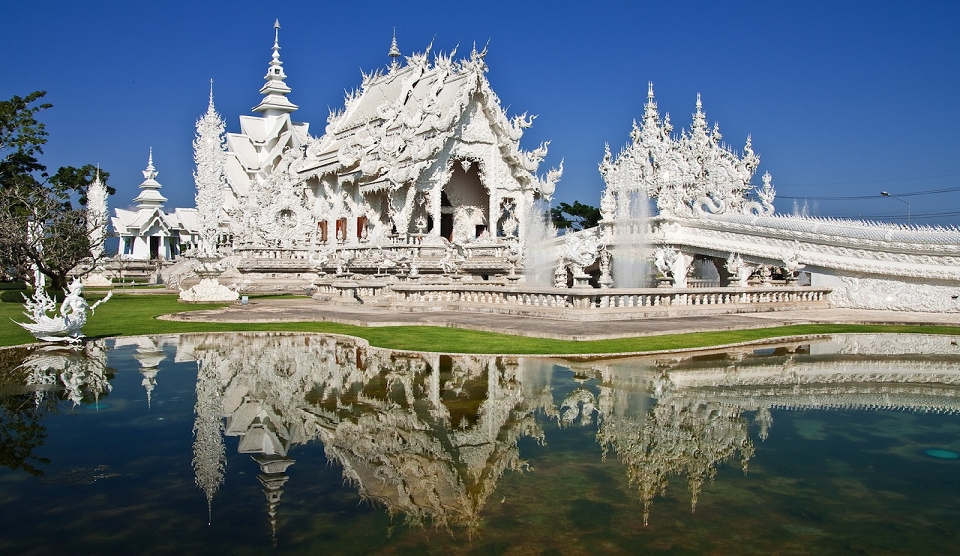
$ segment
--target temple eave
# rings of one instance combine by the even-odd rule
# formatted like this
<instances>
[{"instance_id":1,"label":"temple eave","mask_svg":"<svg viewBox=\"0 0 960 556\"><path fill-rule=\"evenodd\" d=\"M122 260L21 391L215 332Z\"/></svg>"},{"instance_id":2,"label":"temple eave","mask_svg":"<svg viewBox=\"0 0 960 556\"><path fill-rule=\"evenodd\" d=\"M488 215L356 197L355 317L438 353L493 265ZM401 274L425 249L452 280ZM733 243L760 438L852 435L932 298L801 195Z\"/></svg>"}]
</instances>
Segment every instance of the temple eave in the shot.
<instances>
[{"instance_id":1,"label":"temple eave","mask_svg":"<svg viewBox=\"0 0 960 556\"><path fill-rule=\"evenodd\" d=\"M270 96L265 98L262 102L252 109L255 112L263 112L271 109L283 112L291 112L296 111L299 107L288 100L284 97L274 96Z\"/></svg>"}]
</instances>

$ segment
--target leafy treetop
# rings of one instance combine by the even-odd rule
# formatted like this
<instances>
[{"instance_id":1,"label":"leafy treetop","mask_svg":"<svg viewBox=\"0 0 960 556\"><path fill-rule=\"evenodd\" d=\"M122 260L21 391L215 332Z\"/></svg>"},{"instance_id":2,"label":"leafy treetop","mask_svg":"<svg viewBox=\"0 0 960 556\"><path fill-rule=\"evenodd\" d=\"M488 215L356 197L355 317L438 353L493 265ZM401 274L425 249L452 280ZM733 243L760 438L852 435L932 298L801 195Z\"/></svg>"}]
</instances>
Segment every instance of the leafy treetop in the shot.
<instances>
[{"instance_id":1,"label":"leafy treetop","mask_svg":"<svg viewBox=\"0 0 960 556\"><path fill-rule=\"evenodd\" d=\"M550 213L555 228L577 231L597 226L602 217L599 209L595 207L574 201L573 205L562 202L556 207L551 208Z\"/></svg>"}]
</instances>

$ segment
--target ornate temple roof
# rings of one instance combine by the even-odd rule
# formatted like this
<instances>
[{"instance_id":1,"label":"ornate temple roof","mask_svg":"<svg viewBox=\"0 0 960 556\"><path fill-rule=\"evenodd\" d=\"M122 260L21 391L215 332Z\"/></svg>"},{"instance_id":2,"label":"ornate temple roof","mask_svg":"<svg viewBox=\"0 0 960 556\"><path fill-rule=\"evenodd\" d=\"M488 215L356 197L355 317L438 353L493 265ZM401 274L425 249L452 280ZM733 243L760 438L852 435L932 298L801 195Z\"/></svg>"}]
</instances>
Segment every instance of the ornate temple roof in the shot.
<instances>
[{"instance_id":1,"label":"ornate temple roof","mask_svg":"<svg viewBox=\"0 0 960 556\"><path fill-rule=\"evenodd\" d=\"M272 171L286 150L298 148L309 140L309 123L293 122L289 115L299 108L285 96L292 91L284 82L285 76L279 54L279 21L274 24L275 34L272 57L265 78L265 83L259 92L265 96L253 110L260 116L240 116L241 133L226 133L226 140L228 148L224 171L233 195L224 198L224 209L231 210L237 208L239 197L245 197L258 176L263 178Z\"/></svg>"},{"instance_id":2,"label":"ornate temple roof","mask_svg":"<svg viewBox=\"0 0 960 556\"><path fill-rule=\"evenodd\" d=\"M139 186L141 192L134 200L140 209L149 209L154 207L161 208L167 200L159 191L162 187L160 183L155 180L158 174L153 164L152 153L152 146L149 153L147 168L143 172L144 180Z\"/></svg>"},{"instance_id":3,"label":"ornate temple roof","mask_svg":"<svg viewBox=\"0 0 960 556\"><path fill-rule=\"evenodd\" d=\"M604 196L608 205L615 203L613 197L638 192L656 200L659 213L667 215L687 216L705 213L729 213L772 214L775 193L769 174L763 176L763 187L756 187L750 183L759 163L759 158L752 150L751 137L747 137L742 156L736 153L724 144L717 124L710 128L698 93L690 130L673 137L669 114L661 119L650 82L642 123L634 122L630 143L614 158L608 148L599 169L607 186ZM758 202L748 198L751 193L757 194Z\"/></svg>"},{"instance_id":4,"label":"ornate temple roof","mask_svg":"<svg viewBox=\"0 0 960 556\"><path fill-rule=\"evenodd\" d=\"M115 208L111 223L115 232L122 236L134 236L147 234L154 227L168 234L173 230L183 233L195 233L199 228L198 214L196 208L177 208L171 213L164 212L163 204L167 199L160 194L159 190L162 186L156 179L158 173L153 163L151 148L147 168L143 171L144 179L140 186L142 191L134 201L138 203L138 211Z\"/></svg>"},{"instance_id":5,"label":"ornate temple roof","mask_svg":"<svg viewBox=\"0 0 960 556\"><path fill-rule=\"evenodd\" d=\"M423 53L406 57L406 65L397 64L399 53L394 38L390 52L393 62L385 73L380 71L365 75L360 90L347 94L344 109L331 112L324 136L308 145L306 159L297 168L301 176L353 172L355 179L367 186L380 182L386 186L403 184L418 180L454 136L466 143L498 145L515 178L525 186L537 187L545 197L551 195L560 171L554 171L545 182L534 175L547 152L546 143L530 152L519 149L519 141L524 129L530 126L533 118L523 115L508 119L486 77L485 49L479 53L474 47L467 59L454 61L455 50L450 55L436 54L430 63L430 47ZM470 124L479 120L486 121L487 125Z\"/></svg>"}]
</instances>

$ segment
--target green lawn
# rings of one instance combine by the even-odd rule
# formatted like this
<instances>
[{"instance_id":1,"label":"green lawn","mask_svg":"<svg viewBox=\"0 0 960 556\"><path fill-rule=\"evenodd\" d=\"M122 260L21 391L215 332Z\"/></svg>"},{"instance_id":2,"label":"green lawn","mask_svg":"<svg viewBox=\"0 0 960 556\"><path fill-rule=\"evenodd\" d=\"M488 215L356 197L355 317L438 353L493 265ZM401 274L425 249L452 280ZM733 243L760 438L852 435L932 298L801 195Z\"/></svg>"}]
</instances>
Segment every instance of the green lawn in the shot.
<instances>
[{"instance_id":1,"label":"green lawn","mask_svg":"<svg viewBox=\"0 0 960 556\"><path fill-rule=\"evenodd\" d=\"M100 337L191 332L242 331L278 331L332 333L344 334L366 339L372 345L384 348L461 353L567 355L595 355L707 347L793 336L850 332L898 332L960 335L960 327L895 325L843 325L833 324L781 326L759 329L678 334L592 341L569 341L533 338L440 327L409 326L393 327L359 327L345 324L317 322L299 323L196 323L156 320L159 315L192 310L215 308L220 305L191 305L178 303L176 295L151 294L133 295L115 293L113 299L98 308L90 318L83 332L89 337ZM26 321L18 293L6 290L0 299L0 347L34 342L33 337L11 320ZM87 296L91 303L102 297L102 293L90 292Z\"/></svg>"}]
</instances>

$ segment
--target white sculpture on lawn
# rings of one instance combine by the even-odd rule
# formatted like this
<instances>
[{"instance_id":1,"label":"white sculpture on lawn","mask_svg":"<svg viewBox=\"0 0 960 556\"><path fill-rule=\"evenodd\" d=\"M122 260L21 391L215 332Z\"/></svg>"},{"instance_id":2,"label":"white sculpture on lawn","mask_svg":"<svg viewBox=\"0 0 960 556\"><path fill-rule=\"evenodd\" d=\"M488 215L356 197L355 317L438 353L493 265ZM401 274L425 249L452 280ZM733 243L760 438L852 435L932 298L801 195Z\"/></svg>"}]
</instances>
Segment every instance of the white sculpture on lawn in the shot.
<instances>
[{"instance_id":1,"label":"white sculpture on lawn","mask_svg":"<svg viewBox=\"0 0 960 556\"><path fill-rule=\"evenodd\" d=\"M196 122L196 136L193 143L196 168L194 175L197 191L195 198L199 220L200 238L197 250L198 263L194 271L201 278L200 283L180 292L180 299L189 302L225 302L234 301L239 298L239 293L219 283L217 276L222 273L217 246L217 242L220 226L220 214L224 201L223 189L226 185L224 170L226 156L224 135L225 131L225 122L215 110L213 96L213 84L212 79L207 113Z\"/></svg>"},{"instance_id":2,"label":"white sculpture on lawn","mask_svg":"<svg viewBox=\"0 0 960 556\"><path fill-rule=\"evenodd\" d=\"M37 281L38 286L31 298L23 294L26 310L23 314L31 319L33 323L17 323L40 340L48 342L79 342L84 336L81 331L87 320L87 312L93 313L96 307L110 299L113 291L108 292L107 296L90 306L83 297L83 285L79 279L75 279L69 286L58 313L56 311L56 303L45 291L42 280Z\"/></svg>"}]
</instances>

